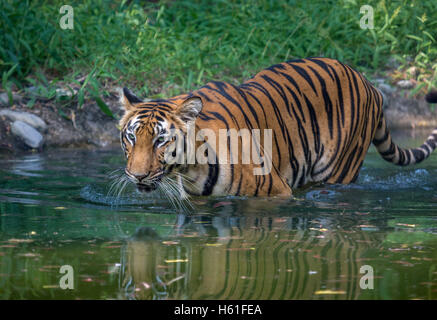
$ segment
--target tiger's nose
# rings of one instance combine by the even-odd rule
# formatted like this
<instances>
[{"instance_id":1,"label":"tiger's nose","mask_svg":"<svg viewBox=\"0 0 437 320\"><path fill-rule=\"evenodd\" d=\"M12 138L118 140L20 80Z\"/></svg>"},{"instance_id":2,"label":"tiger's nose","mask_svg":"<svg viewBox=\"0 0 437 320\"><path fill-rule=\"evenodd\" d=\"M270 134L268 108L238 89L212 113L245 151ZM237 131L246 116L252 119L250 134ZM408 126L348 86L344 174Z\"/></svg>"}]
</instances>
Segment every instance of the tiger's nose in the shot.
<instances>
[{"instance_id":1,"label":"tiger's nose","mask_svg":"<svg viewBox=\"0 0 437 320\"><path fill-rule=\"evenodd\" d=\"M145 180L148 175L135 175L134 177L136 178L139 183L141 183L143 180L144 178Z\"/></svg>"},{"instance_id":2,"label":"tiger's nose","mask_svg":"<svg viewBox=\"0 0 437 320\"><path fill-rule=\"evenodd\" d=\"M140 183L150 175L150 172L146 174L142 174L132 173L130 172L126 169L125 171L128 176L132 178L135 182Z\"/></svg>"}]
</instances>

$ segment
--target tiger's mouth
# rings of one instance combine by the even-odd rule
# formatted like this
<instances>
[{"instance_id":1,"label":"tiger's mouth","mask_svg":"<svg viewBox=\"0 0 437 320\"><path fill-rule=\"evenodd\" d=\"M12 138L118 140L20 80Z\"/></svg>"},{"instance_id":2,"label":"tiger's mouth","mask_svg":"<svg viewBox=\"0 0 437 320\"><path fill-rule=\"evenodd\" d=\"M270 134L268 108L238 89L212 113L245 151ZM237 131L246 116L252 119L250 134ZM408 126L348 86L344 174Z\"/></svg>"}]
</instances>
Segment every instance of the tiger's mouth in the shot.
<instances>
[{"instance_id":1,"label":"tiger's mouth","mask_svg":"<svg viewBox=\"0 0 437 320\"><path fill-rule=\"evenodd\" d=\"M149 185L143 184L137 184L137 190L145 193L153 191L157 189L158 185L157 183L154 183Z\"/></svg>"},{"instance_id":2,"label":"tiger's mouth","mask_svg":"<svg viewBox=\"0 0 437 320\"><path fill-rule=\"evenodd\" d=\"M156 190L161 182L162 178L164 177L164 173L160 174L160 175L153 178L153 179L154 180L147 184L143 183L138 183L136 184L138 191L148 193L146 192L150 192Z\"/></svg>"}]
</instances>

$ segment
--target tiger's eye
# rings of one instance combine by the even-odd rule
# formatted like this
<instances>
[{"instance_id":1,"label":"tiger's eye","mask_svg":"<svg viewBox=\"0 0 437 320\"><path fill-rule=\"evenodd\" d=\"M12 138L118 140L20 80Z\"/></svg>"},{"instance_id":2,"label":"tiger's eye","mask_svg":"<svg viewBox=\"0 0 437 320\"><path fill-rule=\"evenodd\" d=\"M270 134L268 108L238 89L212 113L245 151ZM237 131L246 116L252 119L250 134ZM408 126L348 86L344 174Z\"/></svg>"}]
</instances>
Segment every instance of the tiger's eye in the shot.
<instances>
[{"instance_id":1,"label":"tiger's eye","mask_svg":"<svg viewBox=\"0 0 437 320\"><path fill-rule=\"evenodd\" d=\"M160 137L156 140L160 143L161 143L165 141L165 138L164 137Z\"/></svg>"},{"instance_id":2,"label":"tiger's eye","mask_svg":"<svg viewBox=\"0 0 437 320\"><path fill-rule=\"evenodd\" d=\"M135 135L131 133L130 134L129 132L128 137L131 141L134 141L135 139Z\"/></svg>"}]
</instances>

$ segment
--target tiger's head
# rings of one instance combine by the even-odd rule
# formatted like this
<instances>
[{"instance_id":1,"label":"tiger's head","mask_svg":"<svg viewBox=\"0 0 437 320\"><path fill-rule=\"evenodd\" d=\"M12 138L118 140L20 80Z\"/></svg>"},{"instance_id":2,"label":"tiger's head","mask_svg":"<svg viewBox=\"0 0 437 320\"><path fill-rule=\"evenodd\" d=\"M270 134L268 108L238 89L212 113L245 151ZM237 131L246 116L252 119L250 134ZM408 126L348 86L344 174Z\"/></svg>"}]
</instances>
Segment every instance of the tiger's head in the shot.
<instances>
[{"instance_id":1,"label":"tiger's head","mask_svg":"<svg viewBox=\"0 0 437 320\"><path fill-rule=\"evenodd\" d=\"M167 162L166 157L169 151L175 158L175 144L171 144L176 138L175 132L186 134L189 126L193 125L196 118L202 108L202 102L200 98L189 94L178 96L170 99L160 100L143 101L131 93L128 89L124 88L121 97L121 102L124 108L125 112L119 123L121 128L120 139L127 161L125 173L130 180L137 185L139 191L148 192L156 189L164 178L172 174L178 164Z\"/></svg>"}]
</instances>

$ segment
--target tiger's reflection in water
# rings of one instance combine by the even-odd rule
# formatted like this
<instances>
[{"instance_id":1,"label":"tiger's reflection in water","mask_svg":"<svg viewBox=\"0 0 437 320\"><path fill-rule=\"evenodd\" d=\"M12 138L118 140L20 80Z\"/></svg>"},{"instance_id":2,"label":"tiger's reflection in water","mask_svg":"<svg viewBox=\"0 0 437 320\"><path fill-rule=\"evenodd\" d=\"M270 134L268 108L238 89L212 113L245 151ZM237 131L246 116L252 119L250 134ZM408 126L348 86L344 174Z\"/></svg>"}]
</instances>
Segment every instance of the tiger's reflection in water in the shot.
<instances>
[{"instance_id":1,"label":"tiger's reflection in water","mask_svg":"<svg viewBox=\"0 0 437 320\"><path fill-rule=\"evenodd\" d=\"M209 215L179 216L172 237L161 238L153 229L146 227L139 228L134 236L125 245L122 258L121 291L124 298L133 299L307 299L314 298L357 299L363 292L359 285L361 276L360 267L366 264L366 253L377 250L384 238L381 232L355 232L354 228L357 224L356 216L350 220L350 225L344 220L338 225L335 217L321 216L314 217L304 214L286 217L276 216L233 216L224 212L219 215Z\"/></svg>"}]
</instances>

